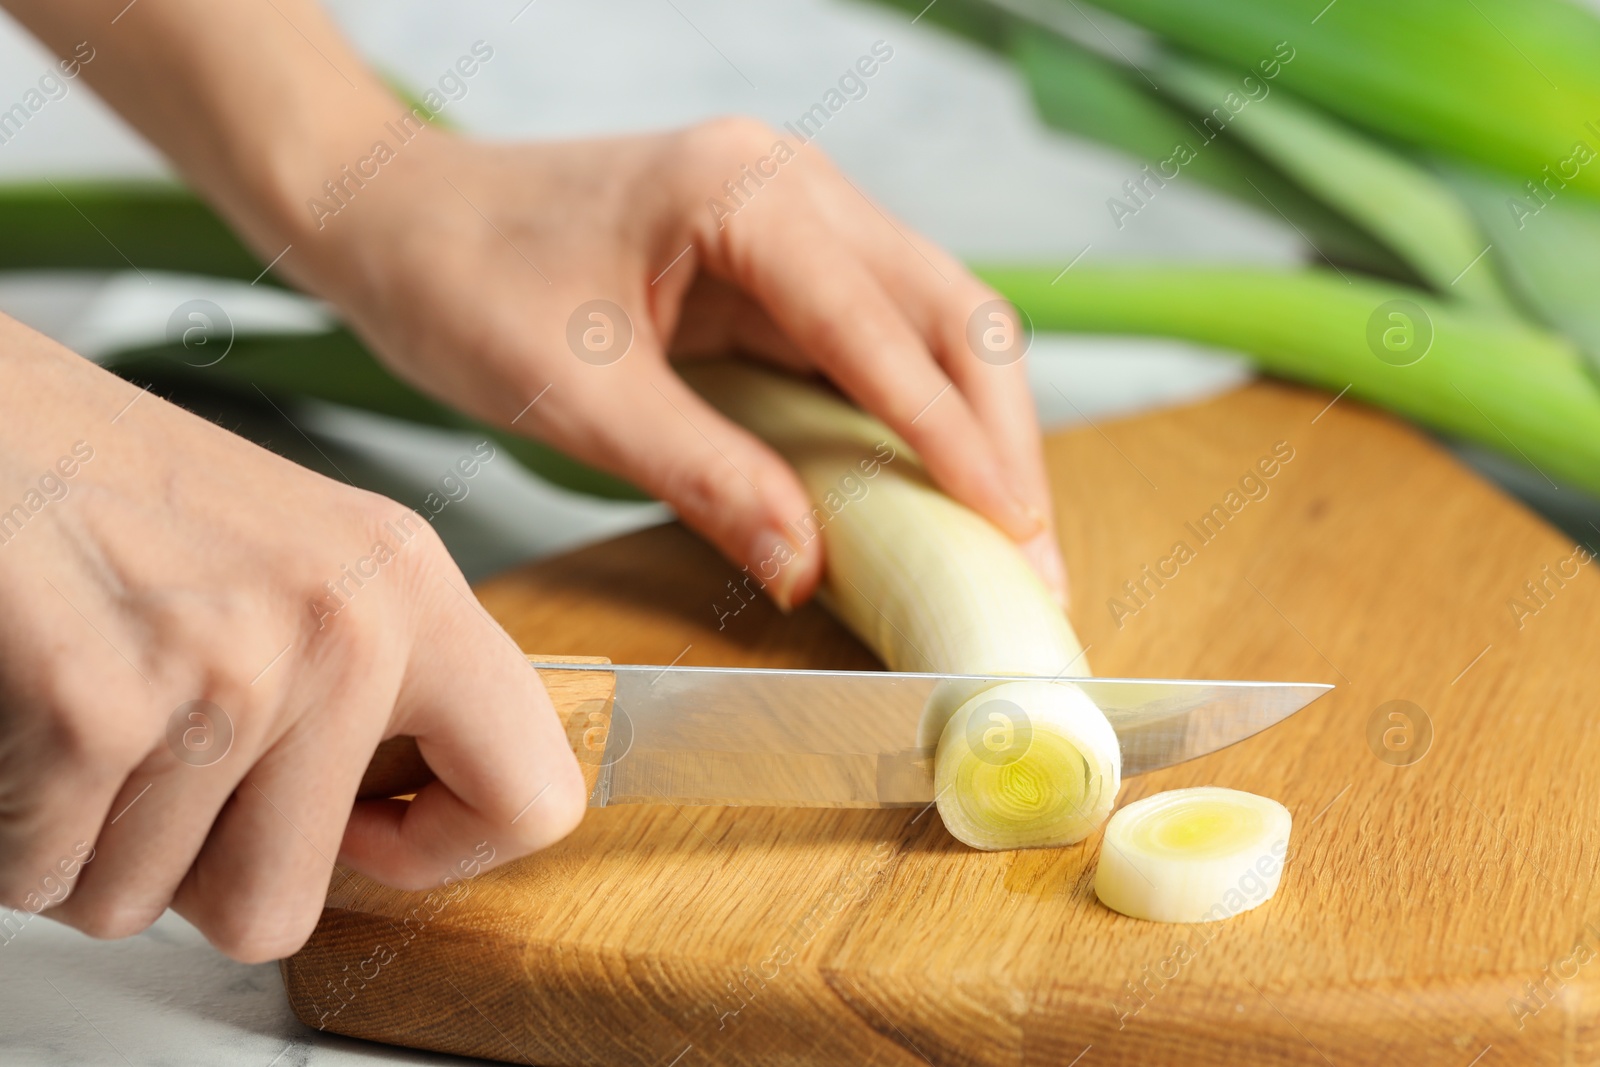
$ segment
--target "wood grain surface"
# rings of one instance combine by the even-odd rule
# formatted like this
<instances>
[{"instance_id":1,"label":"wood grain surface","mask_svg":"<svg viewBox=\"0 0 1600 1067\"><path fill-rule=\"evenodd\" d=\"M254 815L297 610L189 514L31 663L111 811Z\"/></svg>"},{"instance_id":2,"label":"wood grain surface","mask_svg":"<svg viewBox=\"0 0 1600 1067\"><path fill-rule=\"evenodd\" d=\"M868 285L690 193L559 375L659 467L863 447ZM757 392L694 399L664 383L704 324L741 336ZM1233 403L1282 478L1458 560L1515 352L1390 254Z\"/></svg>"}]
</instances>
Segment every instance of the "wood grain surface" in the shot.
<instances>
[{"instance_id":1,"label":"wood grain surface","mask_svg":"<svg viewBox=\"0 0 1600 1067\"><path fill-rule=\"evenodd\" d=\"M1134 921L1099 906L1090 888L1100 837L1073 848L989 854L964 849L930 812L633 807L594 811L569 840L433 900L341 876L311 944L283 965L291 1003L307 1024L361 1037L520 1062L564 1065L839 1064L923 1065L1582 1064L1600 1062L1600 730L1593 721L1600 583L1570 542L1468 472L1426 438L1350 400L1261 383L1206 404L1058 434L1047 445L1072 584L1072 616L1100 674L1330 681L1337 690L1284 724L1222 753L1124 783L1122 802L1174 787L1216 783L1277 797L1294 812L1293 842L1278 897L1226 923L1187 927ZM864 669L873 658L815 607L785 617L758 600L718 624L735 571L682 529L665 526L538 564L483 584L483 603L530 652L604 655L616 661Z\"/></svg>"}]
</instances>

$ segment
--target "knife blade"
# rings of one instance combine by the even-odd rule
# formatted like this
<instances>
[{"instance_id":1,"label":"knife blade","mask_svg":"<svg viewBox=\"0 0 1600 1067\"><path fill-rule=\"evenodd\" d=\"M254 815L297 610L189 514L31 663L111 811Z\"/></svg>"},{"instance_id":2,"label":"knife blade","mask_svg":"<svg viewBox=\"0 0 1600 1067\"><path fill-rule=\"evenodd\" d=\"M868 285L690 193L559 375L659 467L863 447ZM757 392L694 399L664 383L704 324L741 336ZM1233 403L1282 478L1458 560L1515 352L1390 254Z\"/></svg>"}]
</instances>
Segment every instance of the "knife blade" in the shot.
<instances>
[{"instance_id":1,"label":"knife blade","mask_svg":"<svg viewBox=\"0 0 1600 1067\"><path fill-rule=\"evenodd\" d=\"M918 725L930 701L957 702L1014 677L847 671L540 663L541 670L609 671L615 676L614 700L591 807L646 803L731 806L892 807L927 805L934 800L931 750L917 748ZM1278 723L1334 688L1322 683L1104 678L1061 678L1048 681L1079 686L1107 716L1121 744L1125 778L1218 751Z\"/></svg>"}]
</instances>

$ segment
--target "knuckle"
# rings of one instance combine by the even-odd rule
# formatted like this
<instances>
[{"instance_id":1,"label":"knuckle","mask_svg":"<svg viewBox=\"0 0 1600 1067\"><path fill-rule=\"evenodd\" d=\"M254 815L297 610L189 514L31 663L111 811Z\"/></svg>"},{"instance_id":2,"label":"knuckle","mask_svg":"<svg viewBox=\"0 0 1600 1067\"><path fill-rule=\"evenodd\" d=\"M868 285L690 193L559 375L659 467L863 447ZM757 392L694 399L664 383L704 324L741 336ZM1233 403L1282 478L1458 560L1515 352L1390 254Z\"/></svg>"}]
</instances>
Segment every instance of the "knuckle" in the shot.
<instances>
[{"instance_id":1,"label":"knuckle","mask_svg":"<svg viewBox=\"0 0 1600 1067\"><path fill-rule=\"evenodd\" d=\"M269 962L291 956L301 948L312 934L321 910L319 897L313 907L302 904L273 908L250 906L223 909L200 924L202 932L214 947L236 961L249 964Z\"/></svg>"},{"instance_id":2,"label":"knuckle","mask_svg":"<svg viewBox=\"0 0 1600 1067\"><path fill-rule=\"evenodd\" d=\"M393 500L378 494L364 492L359 494L354 512L356 523L356 546L363 549L384 545L394 548L410 544L413 539L431 532L431 525L413 510Z\"/></svg>"},{"instance_id":3,"label":"knuckle","mask_svg":"<svg viewBox=\"0 0 1600 1067\"><path fill-rule=\"evenodd\" d=\"M703 525L715 522L725 522L734 517L738 505L749 489L742 476L730 463L714 460L684 460L668 472L662 490L664 498L689 522Z\"/></svg>"},{"instance_id":4,"label":"knuckle","mask_svg":"<svg viewBox=\"0 0 1600 1067\"><path fill-rule=\"evenodd\" d=\"M705 121L693 129L693 135L705 145L709 155L725 163L730 162L735 166L740 162L747 162L750 155L766 153L780 137L775 130L765 122L746 116L723 116Z\"/></svg>"},{"instance_id":5,"label":"knuckle","mask_svg":"<svg viewBox=\"0 0 1600 1067\"><path fill-rule=\"evenodd\" d=\"M62 772L82 768L109 769L134 762L124 757L131 723L119 724L117 716L108 716L106 694L118 691L116 686L104 686L97 670L63 665L48 667L31 692L17 694L13 708L17 712L6 730L0 754L0 772L7 783L17 783L26 794L28 785L63 776Z\"/></svg>"},{"instance_id":6,"label":"knuckle","mask_svg":"<svg viewBox=\"0 0 1600 1067\"><path fill-rule=\"evenodd\" d=\"M581 822L586 811L586 799L582 781L574 763L569 780L564 780L551 788L524 820L519 820L517 826L520 833L514 844L525 854L546 848L572 833Z\"/></svg>"},{"instance_id":7,"label":"knuckle","mask_svg":"<svg viewBox=\"0 0 1600 1067\"><path fill-rule=\"evenodd\" d=\"M149 928L166 908L115 899L74 900L72 907L63 908L55 917L93 938L104 940L118 940L136 935Z\"/></svg>"},{"instance_id":8,"label":"knuckle","mask_svg":"<svg viewBox=\"0 0 1600 1067\"><path fill-rule=\"evenodd\" d=\"M429 522L420 513L377 494L358 493L348 511L337 551L326 556L305 576L304 595L309 607L309 629L315 633L332 630L345 648L359 648L382 639L392 614L379 605L392 605L417 578L434 573L442 566L453 566L444 545Z\"/></svg>"}]
</instances>

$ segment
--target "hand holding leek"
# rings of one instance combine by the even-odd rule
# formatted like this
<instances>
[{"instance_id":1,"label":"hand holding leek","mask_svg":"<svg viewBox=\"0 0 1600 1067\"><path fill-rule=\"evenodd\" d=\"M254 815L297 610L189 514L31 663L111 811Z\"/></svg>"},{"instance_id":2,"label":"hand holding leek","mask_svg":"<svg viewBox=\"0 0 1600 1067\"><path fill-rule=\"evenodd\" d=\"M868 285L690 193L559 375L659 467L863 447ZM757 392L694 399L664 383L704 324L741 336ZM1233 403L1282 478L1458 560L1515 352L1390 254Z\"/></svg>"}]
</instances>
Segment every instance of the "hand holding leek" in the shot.
<instances>
[{"instance_id":1,"label":"hand holding leek","mask_svg":"<svg viewBox=\"0 0 1600 1067\"><path fill-rule=\"evenodd\" d=\"M894 460L881 466L867 494L831 516L820 529L830 560L822 591L825 603L893 670L1020 676L1018 681L943 694L925 711L918 746L933 755L936 800L944 824L956 837L979 849L1003 849L1071 844L1094 832L1109 813L1120 783L1120 747L1107 719L1077 687L1054 680L1091 673L1078 640L1059 605L1015 547L996 527L937 490L916 457L886 426L811 385L738 364L710 364L688 370L688 378L716 408L767 441L794 466L813 498L820 501L888 440Z\"/></svg>"},{"instance_id":2,"label":"hand holding leek","mask_svg":"<svg viewBox=\"0 0 1600 1067\"><path fill-rule=\"evenodd\" d=\"M889 220L808 143L748 120L720 120L665 134L558 144L479 143L422 122L365 67L312 0L218 9L202 0L167 0L125 13L108 0L7 0L13 14L60 51L118 15L118 35L80 75L169 156L265 262L301 287L330 302L397 376L491 426L541 439L660 498L738 564L760 567L785 550L793 557L769 591L784 607L805 600L821 577L821 553L785 542L784 530L810 506L794 472L764 444L706 407L672 370L665 357L739 351L795 368L820 372L914 446L937 484L1020 543L1057 594L1065 584L1053 535L1038 432L1020 363L995 367L966 349L967 318L994 295L953 258ZM492 61L493 43L482 42L466 57L472 66Z\"/></svg>"}]
</instances>

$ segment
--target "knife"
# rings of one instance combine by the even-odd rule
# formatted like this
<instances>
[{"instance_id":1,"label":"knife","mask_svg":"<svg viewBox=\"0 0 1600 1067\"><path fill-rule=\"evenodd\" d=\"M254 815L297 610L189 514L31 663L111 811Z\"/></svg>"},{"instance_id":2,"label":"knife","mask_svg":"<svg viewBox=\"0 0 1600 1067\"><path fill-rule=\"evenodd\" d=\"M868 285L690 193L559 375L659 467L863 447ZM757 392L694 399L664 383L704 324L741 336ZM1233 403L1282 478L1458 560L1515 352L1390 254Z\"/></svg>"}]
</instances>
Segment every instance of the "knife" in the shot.
<instances>
[{"instance_id":1,"label":"knife","mask_svg":"<svg viewBox=\"0 0 1600 1067\"><path fill-rule=\"evenodd\" d=\"M629 665L543 661L536 664L549 681L567 671L606 672L613 683L609 717L589 712L600 730L589 730L579 759L599 764L588 804L592 807L647 803L726 806L875 807L923 806L934 801L931 749L917 749L918 725L929 702L956 703L1015 676ZM1123 775L1129 777L1187 761L1237 743L1285 719L1334 687L1321 683L1103 678L1047 679L1079 687L1107 716L1121 744ZM398 795L396 777L377 785L370 770L361 795ZM411 782L427 774L411 745Z\"/></svg>"}]
</instances>

